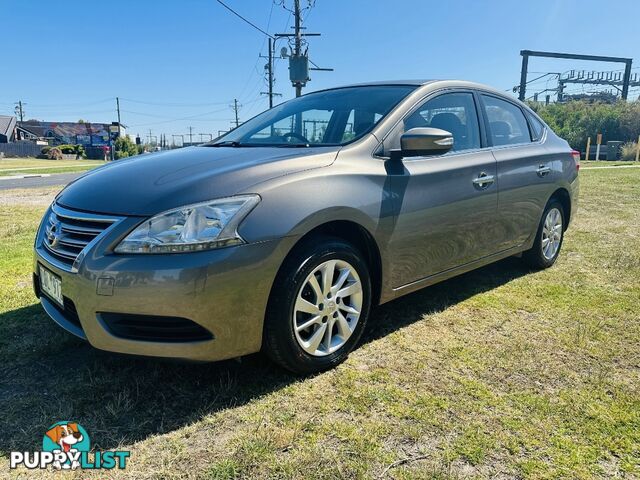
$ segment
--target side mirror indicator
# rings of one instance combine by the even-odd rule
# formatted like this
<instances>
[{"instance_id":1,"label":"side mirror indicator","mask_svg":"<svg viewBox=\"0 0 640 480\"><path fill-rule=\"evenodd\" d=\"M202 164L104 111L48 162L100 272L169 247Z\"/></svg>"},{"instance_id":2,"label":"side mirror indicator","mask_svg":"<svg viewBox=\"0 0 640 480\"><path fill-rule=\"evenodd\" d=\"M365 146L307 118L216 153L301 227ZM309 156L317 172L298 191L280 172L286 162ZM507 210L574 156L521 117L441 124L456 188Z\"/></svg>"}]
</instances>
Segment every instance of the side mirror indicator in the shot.
<instances>
[{"instance_id":1,"label":"side mirror indicator","mask_svg":"<svg viewBox=\"0 0 640 480\"><path fill-rule=\"evenodd\" d=\"M413 128L407 131L402 135L400 140L402 157L422 156L447 153L453 146L454 142L453 136L450 132L440 129L428 127L426 128Z\"/></svg>"}]
</instances>

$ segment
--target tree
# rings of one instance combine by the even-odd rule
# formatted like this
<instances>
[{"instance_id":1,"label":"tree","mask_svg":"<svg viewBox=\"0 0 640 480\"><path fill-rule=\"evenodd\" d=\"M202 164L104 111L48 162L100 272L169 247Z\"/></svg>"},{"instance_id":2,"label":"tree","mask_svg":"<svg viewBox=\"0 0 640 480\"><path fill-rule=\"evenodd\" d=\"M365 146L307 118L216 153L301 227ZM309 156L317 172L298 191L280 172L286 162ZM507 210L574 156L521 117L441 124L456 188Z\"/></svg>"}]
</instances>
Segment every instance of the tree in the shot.
<instances>
[{"instance_id":1,"label":"tree","mask_svg":"<svg viewBox=\"0 0 640 480\"><path fill-rule=\"evenodd\" d=\"M115 155L115 159L127 158L125 157L133 156L138 154L138 149L134 142L127 136L120 136L114 141Z\"/></svg>"},{"instance_id":2,"label":"tree","mask_svg":"<svg viewBox=\"0 0 640 480\"><path fill-rule=\"evenodd\" d=\"M546 105L532 104L530 105L558 135L567 140L572 147L579 150L584 148L589 136L594 140L598 133L603 133L603 142L615 140L627 142L636 140L640 134L640 101L629 102L619 101L615 103L609 103L577 101L570 101L565 103L557 103Z\"/></svg>"}]
</instances>

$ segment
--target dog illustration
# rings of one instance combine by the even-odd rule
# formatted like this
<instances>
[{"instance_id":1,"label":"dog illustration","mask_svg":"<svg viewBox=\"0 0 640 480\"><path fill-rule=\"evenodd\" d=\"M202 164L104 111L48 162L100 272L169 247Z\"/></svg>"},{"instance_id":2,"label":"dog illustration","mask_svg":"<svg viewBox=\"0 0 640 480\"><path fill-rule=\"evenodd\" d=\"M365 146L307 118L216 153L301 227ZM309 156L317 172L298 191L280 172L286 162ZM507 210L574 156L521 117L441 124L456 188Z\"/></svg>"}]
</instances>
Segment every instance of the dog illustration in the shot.
<instances>
[{"instance_id":1,"label":"dog illustration","mask_svg":"<svg viewBox=\"0 0 640 480\"><path fill-rule=\"evenodd\" d=\"M68 424L56 425L45 433L53 442L60 446L60 450L55 450L54 453L62 452L66 454L70 452L74 454L78 450L72 447L83 440L83 436L78 428L77 423L66 423ZM58 469L62 468L67 469L77 469L80 465L77 460L70 463L72 464L66 463L62 464L58 461L54 463L54 467Z\"/></svg>"}]
</instances>

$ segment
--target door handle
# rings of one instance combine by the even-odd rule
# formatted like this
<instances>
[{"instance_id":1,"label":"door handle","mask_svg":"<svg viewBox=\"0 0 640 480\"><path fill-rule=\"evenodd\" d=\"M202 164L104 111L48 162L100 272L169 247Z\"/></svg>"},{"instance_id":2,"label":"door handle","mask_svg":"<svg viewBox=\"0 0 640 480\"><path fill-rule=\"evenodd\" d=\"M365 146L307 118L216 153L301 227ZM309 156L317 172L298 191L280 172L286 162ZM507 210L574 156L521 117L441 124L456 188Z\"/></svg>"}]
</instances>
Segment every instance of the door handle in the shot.
<instances>
[{"instance_id":1,"label":"door handle","mask_svg":"<svg viewBox=\"0 0 640 480\"><path fill-rule=\"evenodd\" d=\"M551 168L541 163L536 171L536 172L539 177L543 177L549 173L550 173L551 169Z\"/></svg>"},{"instance_id":2,"label":"door handle","mask_svg":"<svg viewBox=\"0 0 640 480\"><path fill-rule=\"evenodd\" d=\"M476 178L472 181L474 185L481 189L485 189L489 187L490 185L494 183L495 179L493 175L487 175L486 172L481 172L477 178Z\"/></svg>"}]
</instances>

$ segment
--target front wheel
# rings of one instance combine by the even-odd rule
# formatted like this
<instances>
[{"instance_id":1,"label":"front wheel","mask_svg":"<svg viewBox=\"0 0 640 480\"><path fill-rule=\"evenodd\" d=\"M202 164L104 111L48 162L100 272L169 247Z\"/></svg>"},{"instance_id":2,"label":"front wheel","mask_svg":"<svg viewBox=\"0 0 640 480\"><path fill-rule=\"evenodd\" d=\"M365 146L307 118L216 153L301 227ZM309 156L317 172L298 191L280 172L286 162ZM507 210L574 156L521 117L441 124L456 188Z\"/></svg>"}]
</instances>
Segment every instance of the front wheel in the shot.
<instances>
[{"instance_id":1,"label":"front wheel","mask_svg":"<svg viewBox=\"0 0 640 480\"><path fill-rule=\"evenodd\" d=\"M283 367L296 373L307 374L322 371L333 367L345 360L358 341L363 331L370 311L371 295L371 285L368 268L359 250L338 238L324 237L302 245L286 260L274 284L265 320L264 335L264 350L270 358Z\"/></svg>"},{"instance_id":2,"label":"front wheel","mask_svg":"<svg viewBox=\"0 0 640 480\"><path fill-rule=\"evenodd\" d=\"M538 229L533 247L522 255L524 260L532 267L541 269L551 267L555 262L560 252L564 235L564 210L561 204L556 200L551 200L547 205L544 212Z\"/></svg>"}]
</instances>

